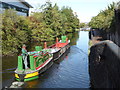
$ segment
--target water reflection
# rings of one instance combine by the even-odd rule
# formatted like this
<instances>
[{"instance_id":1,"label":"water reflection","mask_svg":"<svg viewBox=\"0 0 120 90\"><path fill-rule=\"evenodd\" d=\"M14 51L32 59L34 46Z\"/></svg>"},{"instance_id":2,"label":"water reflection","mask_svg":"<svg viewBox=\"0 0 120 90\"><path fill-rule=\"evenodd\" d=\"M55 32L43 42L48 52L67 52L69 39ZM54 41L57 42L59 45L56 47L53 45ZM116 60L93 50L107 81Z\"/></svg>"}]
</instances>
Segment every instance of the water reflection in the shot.
<instances>
[{"instance_id":1,"label":"water reflection","mask_svg":"<svg viewBox=\"0 0 120 90\"><path fill-rule=\"evenodd\" d=\"M69 33L67 36L70 40L71 41L70 45L76 45L77 42L76 41L78 40L79 36L79 32L75 32L74 34Z\"/></svg>"}]
</instances>

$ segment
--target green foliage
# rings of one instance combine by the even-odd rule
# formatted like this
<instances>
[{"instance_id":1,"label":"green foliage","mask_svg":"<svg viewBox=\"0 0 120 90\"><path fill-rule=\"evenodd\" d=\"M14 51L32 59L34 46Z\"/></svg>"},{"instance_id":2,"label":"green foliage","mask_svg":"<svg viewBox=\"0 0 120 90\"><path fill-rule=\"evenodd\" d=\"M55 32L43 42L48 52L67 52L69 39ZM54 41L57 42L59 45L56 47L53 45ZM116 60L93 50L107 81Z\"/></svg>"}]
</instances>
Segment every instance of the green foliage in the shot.
<instances>
[{"instance_id":1,"label":"green foliage","mask_svg":"<svg viewBox=\"0 0 120 90\"><path fill-rule=\"evenodd\" d=\"M86 26L86 24L84 23L80 23L80 28L82 28Z\"/></svg>"},{"instance_id":2,"label":"green foliage","mask_svg":"<svg viewBox=\"0 0 120 90\"><path fill-rule=\"evenodd\" d=\"M4 14L3 12L2 19L2 31L1 29L2 35L2 49L3 55L11 54L17 52L18 52L18 48L20 48L22 44L27 42L30 38L30 33L31 35L29 28L29 21L27 21L25 17L19 16L17 15L15 11L11 10L6 10Z\"/></svg>"},{"instance_id":3,"label":"green foliage","mask_svg":"<svg viewBox=\"0 0 120 90\"><path fill-rule=\"evenodd\" d=\"M18 49L20 49L22 45L22 44L32 41L30 40L37 41L50 41L55 39L55 37L59 36L64 35L67 33L71 32L75 32L76 31L74 30L79 28L79 19L73 13L72 9L68 7L63 7L60 11L59 8L56 3L54 6L51 2L47 2L39 8L39 12L35 12L29 17L25 17L17 15L15 11L13 10L5 10L5 11L2 15L2 22L3 20L1 35L2 33L2 49L3 55L7 55L12 54L18 52Z\"/></svg>"},{"instance_id":4,"label":"green foliage","mask_svg":"<svg viewBox=\"0 0 120 90\"><path fill-rule=\"evenodd\" d=\"M64 21L63 26L66 32L74 32L76 31L74 30L79 28L79 20L76 15L73 14L73 10L71 8L67 7L62 7L61 12L61 14L64 14L62 16L63 20L64 18L63 23Z\"/></svg>"},{"instance_id":5,"label":"green foliage","mask_svg":"<svg viewBox=\"0 0 120 90\"><path fill-rule=\"evenodd\" d=\"M37 40L38 41L45 41L54 40L54 38L58 36L65 35L67 33L72 32L76 31L74 30L79 28L79 18L78 20L77 16L74 15L72 9L68 7L63 7L60 11L59 8L57 5L58 4L52 5L52 3L51 2L47 2L39 8L39 11L41 12L37 12L33 13L31 17L32 21L32 33L33 39Z\"/></svg>"},{"instance_id":6,"label":"green foliage","mask_svg":"<svg viewBox=\"0 0 120 90\"><path fill-rule=\"evenodd\" d=\"M105 10L100 12L97 16L93 17L89 23L89 26L93 28L97 28L102 29L109 31L113 30L112 29L111 26L114 26L114 11L116 3L115 5L114 1L112 4L108 5L108 6ZM115 28L116 27L114 27L114 28Z\"/></svg>"}]
</instances>

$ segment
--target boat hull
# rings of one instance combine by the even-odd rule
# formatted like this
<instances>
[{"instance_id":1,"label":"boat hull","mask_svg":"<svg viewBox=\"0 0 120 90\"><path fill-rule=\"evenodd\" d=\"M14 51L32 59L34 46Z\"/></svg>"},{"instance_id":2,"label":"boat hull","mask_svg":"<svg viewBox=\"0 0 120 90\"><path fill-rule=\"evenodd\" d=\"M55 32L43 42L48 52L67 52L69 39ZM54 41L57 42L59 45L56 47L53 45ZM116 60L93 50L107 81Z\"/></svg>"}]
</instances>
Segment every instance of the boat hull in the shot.
<instances>
[{"instance_id":1,"label":"boat hull","mask_svg":"<svg viewBox=\"0 0 120 90\"><path fill-rule=\"evenodd\" d=\"M70 48L68 48L65 53L64 53L59 57L61 58L59 58L55 61L53 62L58 63L59 63L65 59L63 58L67 58L68 53L70 52Z\"/></svg>"},{"instance_id":2,"label":"boat hull","mask_svg":"<svg viewBox=\"0 0 120 90\"><path fill-rule=\"evenodd\" d=\"M29 73L25 74L21 74L15 73L15 80L20 81L29 81L33 80L38 79L41 73L43 73L52 66L53 63L53 59L50 59L52 60L48 63L46 63L48 64L44 66L44 67L39 70L37 70L34 72Z\"/></svg>"},{"instance_id":3,"label":"boat hull","mask_svg":"<svg viewBox=\"0 0 120 90\"><path fill-rule=\"evenodd\" d=\"M61 47L59 51L53 53L53 57L54 61L58 60L65 52L66 54L66 50L67 52L70 47L70 43L69 42L66 46L62 47Z\"/></svg>"},{"instance_id":4,"label":"boat hull","mask_svg":"<svg viewBox=\"0 0 120 90\"><path fill-rule=\"evenodd\" d=\"M19 74L15 73L15 79L18 81L29 81L39 78L39 73L37 72L32 72L34 73L24 74Z\"/></svg>"}]
</instances>

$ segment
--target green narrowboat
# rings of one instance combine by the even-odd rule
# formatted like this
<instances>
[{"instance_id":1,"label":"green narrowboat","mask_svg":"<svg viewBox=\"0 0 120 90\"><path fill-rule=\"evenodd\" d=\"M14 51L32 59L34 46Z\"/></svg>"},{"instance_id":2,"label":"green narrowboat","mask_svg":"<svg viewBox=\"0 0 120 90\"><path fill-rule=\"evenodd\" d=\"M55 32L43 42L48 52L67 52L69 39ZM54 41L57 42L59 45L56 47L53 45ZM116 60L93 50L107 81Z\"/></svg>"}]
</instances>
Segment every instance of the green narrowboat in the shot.
<instances>
[{"instance_id":1,"label":"green narrowboat","mask_svg":"<svg viewBox=\"0 0 120 90\"><path fill-rule=\"evenodd\" d=\"M50 52L49 54L46 50L43 50L41 46L37 46L35 47L36 51L28 52L28 55L25 57L27 57L27 61L28 65L27 63L28 68L25 68L24 59L23 61L23 56L22 54L18 56L18 66L16 70L15 71L15 79L18 81L28 81L33 80L39 78L39 74L40 74L47 70L53 63L53 56Z\"/></svg>"}]
</instances>

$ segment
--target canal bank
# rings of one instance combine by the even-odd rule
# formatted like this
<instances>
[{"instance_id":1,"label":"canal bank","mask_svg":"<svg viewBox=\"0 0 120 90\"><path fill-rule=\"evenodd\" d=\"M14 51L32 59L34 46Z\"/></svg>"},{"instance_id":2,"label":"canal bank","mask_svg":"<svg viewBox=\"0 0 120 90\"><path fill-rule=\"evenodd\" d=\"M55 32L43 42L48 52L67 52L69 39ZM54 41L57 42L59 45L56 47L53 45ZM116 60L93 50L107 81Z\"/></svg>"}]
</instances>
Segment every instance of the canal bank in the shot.
<instances>
[{"instance_id":1,"label":"canal bank","mask_svg":"<svg viewBox=\"0 0 120 90\"><path fill-rule=\"evenodd\" d=\"M55 62L52 66L52 67L48 69L45 73L41 74L39 79L33 80L34 81L25 82L24 88L89 88L90 86L89 74L88 69L88 40L89 42L88 36L88 32L80 31L80 32L73 34L75 35L70 34L69 33L68 38L71 37L71 45L69 53L68 53L66 57L65 55L59 63L57 63ZM14 71L17 65L17 60L15 57L14 61L12 58L10 61L9 57L6 61L5 59L3 63L4 64L3 81L3 86L9 86L12 81L13 81L14 77ZM10 62L6 64L6 63L9 59ZM6 74L10 76L8 77L6 77ZM5 65L9 65L10 66L5 66ZM12 62L14 63L9 63Z\"/></svg>"},{"instance_id":2,"label":"canal bank","mask_svg":"<svg viewBox=\"0 0 120 90\"><path fill-rule=\"evenodd\" d=\"M120 53L120 47L113 42L109 40L104 40L103 42L100 37L91 35L91 40L89 41L91 48L90 46L89 61L89 69L91 85L92 88L120 88L119 83L120 85L120 77L119 79L120 71L120 56L119 51Z\"/></svg>"}]
</instances>

